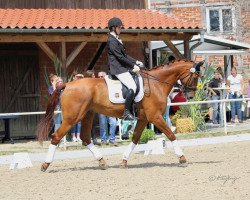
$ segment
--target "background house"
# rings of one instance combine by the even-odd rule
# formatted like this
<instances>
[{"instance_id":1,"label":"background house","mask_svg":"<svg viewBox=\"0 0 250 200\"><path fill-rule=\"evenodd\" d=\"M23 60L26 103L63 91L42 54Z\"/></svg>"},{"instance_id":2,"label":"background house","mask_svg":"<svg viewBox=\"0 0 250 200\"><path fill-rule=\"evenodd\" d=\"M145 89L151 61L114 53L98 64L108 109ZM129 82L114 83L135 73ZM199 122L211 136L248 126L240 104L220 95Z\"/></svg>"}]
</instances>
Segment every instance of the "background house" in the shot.
<instances>
[{"instance_id":1,"label":"background house","mask_svg":"<svg viewBox=\"0 0 250 200\"><path fill-rule=\"evenodd\" d=\"M150 0L151 9L155 9L174 17L184 19L190 22L195 22L200 21L204 29L206 29L205 35L211 38L214 37L215 39L211 41L210 45L212 44L217 45L221 43L219 38L222 38L228 50L235 50L241 48L231 44L230 39L234 43L241 42L242 46L242 49L249 49L250 37L250 1L246 0L182 0ZM215 46L205 50L207 50L208 54L195 54L198 55L197 59L207 59L209 63L213 62L215 66L231 66L231 64L238 67L239 72L243 74L246 81L250 76L250 58L249 51L244 51L244 54L234 52L230 53L228 52L224 54L218 52L218 54L214 53L209 54L208 50L218 50ZM226 48L222 44L221 50ZM180 43L177 42L180 49ZM231 70L228 68L227 73Z\"/></svg>"}]
</instances>

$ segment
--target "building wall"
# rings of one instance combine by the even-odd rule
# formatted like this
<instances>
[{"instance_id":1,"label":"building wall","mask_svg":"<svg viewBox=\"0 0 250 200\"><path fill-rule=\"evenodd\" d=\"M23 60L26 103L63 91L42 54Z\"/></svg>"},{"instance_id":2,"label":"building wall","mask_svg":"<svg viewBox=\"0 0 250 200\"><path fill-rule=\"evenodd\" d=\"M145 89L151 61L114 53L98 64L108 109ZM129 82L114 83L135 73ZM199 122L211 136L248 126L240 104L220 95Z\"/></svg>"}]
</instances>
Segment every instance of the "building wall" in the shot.
<instances>
[{"instance_id":1,"label":"building wall","mask_svg":"<svg viewBox=\"0 0 250 200\"><path fill-rule=\"evenodd\" d=\"M205 34L220 37L235 40L246 43L250 43L250 0L152 0L151 9L155 9L160 10L173 17L186 20L189 22L200 21L204 29L208 28L207 27L206 8L211 7L221 7L232 6L234 10L235 16L234 18L236 26L235 27L236 29L234 33L214 33L210 32ZM238 69L241 74L242 72L246 81L250 76L250 55L242 55L241 57L243 61L242 64L238 62L237 56L234 56L234 64ZM223 56L210 56L209 61L213 62L216 67L222 66L223 68L224 62ZM198 55L197 60L205 59ZM172 5L172 8L168 7ZM203 2L206 4L201 4Z\"/></svg>"}]
</instances>

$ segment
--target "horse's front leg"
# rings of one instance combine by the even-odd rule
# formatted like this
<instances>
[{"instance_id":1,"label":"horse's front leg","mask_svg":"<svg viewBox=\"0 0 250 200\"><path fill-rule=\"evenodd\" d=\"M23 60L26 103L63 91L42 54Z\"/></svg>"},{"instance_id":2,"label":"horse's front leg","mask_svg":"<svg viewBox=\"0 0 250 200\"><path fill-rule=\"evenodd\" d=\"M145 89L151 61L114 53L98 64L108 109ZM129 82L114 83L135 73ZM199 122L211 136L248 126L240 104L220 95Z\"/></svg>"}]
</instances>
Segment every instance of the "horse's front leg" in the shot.
<instances>
[{"instance_id":1,"label":"horse's front leg","mask_svg":"<svg viewBox=\"0 0 250 200\"><path fill-rule=\"evenodd\" d=\"M163 132L166 136L172 143L174 150L175 153L179 159L179 163L182 164L187 162L187 161L184 155L182 150L179 145L175 135L174 134L170 128L169 128L161 114L160 114L153 116L152 122L159 130Z\"/></svg>"},{"instance_id":2,"label":"horse's front leg","mask_svg":"<svg viewBox=\"0 0 250 200\"><path fill-rule=\"evenodd\" d=\"M144 130L145 126L147 125L148 121L144 119L138 119L135 129L133 134L132 141L129 145L125 151L123 155L122 162L120 164L120 168L127 168L127 162L129 158L130 155L138 143L143 130Z\"/></svg>"},{"instance_id":3,"label":"horse's front leg","mask_svg":"<svg viewBox=\"0 0 250 200\"><path fill-rule=\"evenodd\" d=\"M108 168L108 166L102 155L99 150L100 149L97 149L95 145L91 142L91 132L94 116L94 112L90 111L86 113L86 116L82 119L81 124L82 122L81 131L80 137L83 142L83 144L87 146L87 147L90 151L96 160L98 160L99 163L99 167L104 170Z\"/></svg>"}]
</instances>

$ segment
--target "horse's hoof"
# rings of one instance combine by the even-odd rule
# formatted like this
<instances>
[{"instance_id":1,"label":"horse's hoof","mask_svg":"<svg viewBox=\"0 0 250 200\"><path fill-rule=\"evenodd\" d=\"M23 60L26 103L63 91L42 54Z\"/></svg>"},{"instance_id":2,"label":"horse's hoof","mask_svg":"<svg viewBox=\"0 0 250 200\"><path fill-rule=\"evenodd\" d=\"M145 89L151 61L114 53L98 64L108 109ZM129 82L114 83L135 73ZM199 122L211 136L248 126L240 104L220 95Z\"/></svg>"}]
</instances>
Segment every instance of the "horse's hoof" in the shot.
<instances>
[{"instance_id":1,"label":"horse's hoof","mask_svg":"<svg viewBox=\"0 0 250 200\"><path fill-rule=\"evenodd\" d=\"M120 168L123 169L127 169L128 168L127 161L128 160L122 160L122 162L120 164Z\"/></svg>"},{"instance_id":2,"label":"horse's hoof","mask_svg":"<svg viewBox=\"0 0 250 200\"><path fill-rule=\"evenodd\" d=\"M108 166L105 160L103 158L99 160L99 167L103 170L109 169L108 168Z\"/></svg>"},{"instance_id":3,"label":"horse's hoof","mask_svg":"<svg viewBox=\"0 0 250 200\"><path fill-rule=\"evenodd\" d=\"M188 165L187 161L185 157L186 156L181 156L179 159L179 166L182 167L187 167Z\"/></svg>"},{"instance_id":4,"label":"horse's hoof","mask_svg":"<svg viewBox=\"0 0 250 200\"><path fill-rule=\"evenodd\" d=\"M182 164L186 163L187 161L184 155L179 158L179 163Z\"/></svg>"},{"instance_id":5,"label":"horse's hoof","mask_svg":"<svg viewBox=\"0 0 250 200\"><path fill-rule=\"evenodd\" d=\"M46 163L46 162L42 164L41 167L41 171L44 172L46 171L50 164L51 163Z\"/></svg>"}]
</instances>

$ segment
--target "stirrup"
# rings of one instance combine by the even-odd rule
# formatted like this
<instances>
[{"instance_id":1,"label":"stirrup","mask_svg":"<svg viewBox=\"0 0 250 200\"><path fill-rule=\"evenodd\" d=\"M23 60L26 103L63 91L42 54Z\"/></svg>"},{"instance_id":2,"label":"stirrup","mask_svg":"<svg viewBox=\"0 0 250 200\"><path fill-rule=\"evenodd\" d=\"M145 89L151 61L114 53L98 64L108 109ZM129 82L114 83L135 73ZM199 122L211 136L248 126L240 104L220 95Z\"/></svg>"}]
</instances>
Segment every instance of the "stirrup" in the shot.
<instances>
[{"instance_id":1,"label":"stirrup","mask_svg":"<svg viewBox=\"0 0 250 200\"><path fill-rule=\"evenodd\" d=\"M137 119L131 114L127 112L125 112L123 116L123 117L124 120L133 121Z\"/></svg>"}]
</instances>

